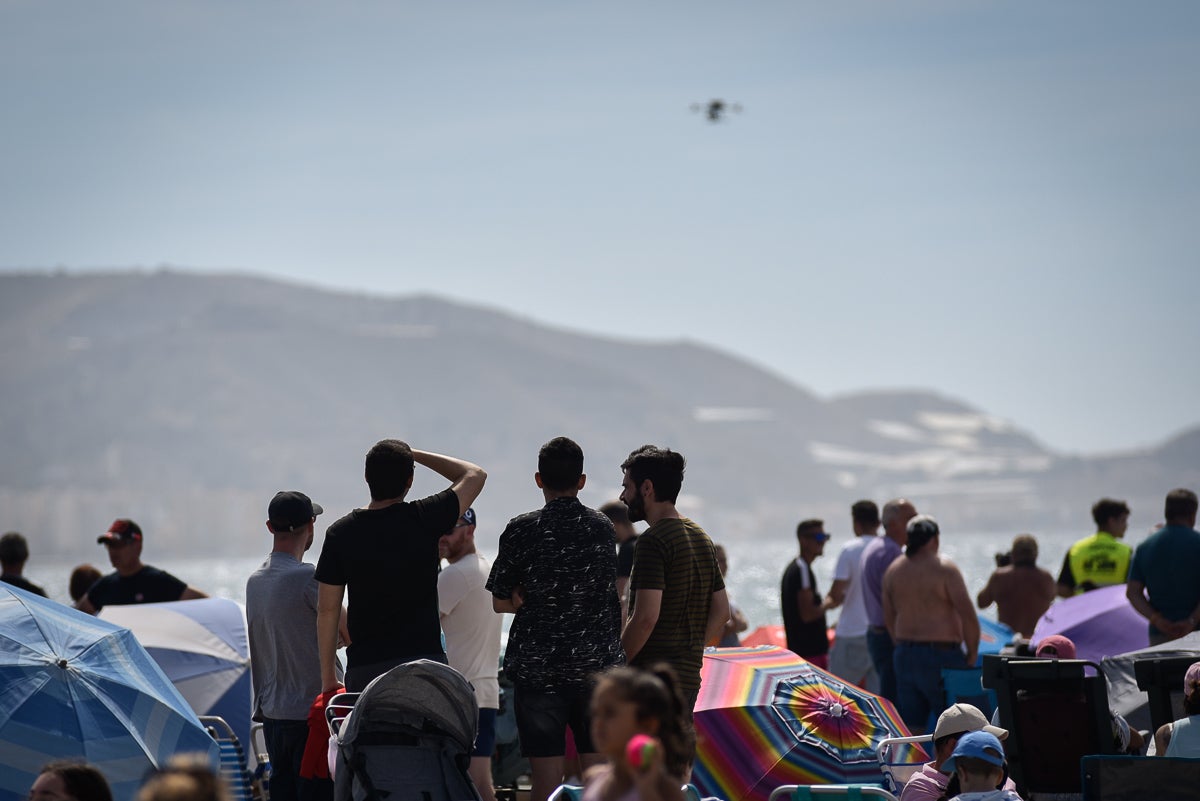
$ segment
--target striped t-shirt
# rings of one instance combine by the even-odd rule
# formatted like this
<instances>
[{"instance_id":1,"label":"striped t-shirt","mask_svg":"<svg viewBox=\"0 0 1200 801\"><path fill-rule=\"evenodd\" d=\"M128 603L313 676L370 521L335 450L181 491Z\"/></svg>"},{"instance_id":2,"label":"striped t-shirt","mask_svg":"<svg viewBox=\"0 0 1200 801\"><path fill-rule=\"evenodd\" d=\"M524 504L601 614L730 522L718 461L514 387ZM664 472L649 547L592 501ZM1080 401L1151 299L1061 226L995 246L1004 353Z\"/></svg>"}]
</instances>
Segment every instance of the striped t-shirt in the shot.
<instances>
[{"instance_id":1,"label":"striped t-shirt","mask_svg":"<svg viewBox=\"0 0 1200 801\"><path fill-rule=\"evenodd\" d=\"M658 620L646 643L632 663L643 668L661 660L670 663L679 676L681 689L692 696L698 691L707 623L713 593L725 588L716 560L714 547L708 535L688 518L665 518L654 523L639 537L630 582L630 614L636 607L636 593L640 590L661 590L663 594Z\"/></svg>"}]
</instances>

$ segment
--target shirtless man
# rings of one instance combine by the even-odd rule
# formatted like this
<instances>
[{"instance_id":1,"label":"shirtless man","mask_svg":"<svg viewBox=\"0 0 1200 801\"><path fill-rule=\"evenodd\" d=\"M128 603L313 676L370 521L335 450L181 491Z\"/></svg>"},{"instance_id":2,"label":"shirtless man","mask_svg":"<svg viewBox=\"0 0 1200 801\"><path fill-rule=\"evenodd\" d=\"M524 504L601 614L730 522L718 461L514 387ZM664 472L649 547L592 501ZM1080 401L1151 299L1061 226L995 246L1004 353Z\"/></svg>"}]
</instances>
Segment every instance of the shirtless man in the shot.
<instances>
[{"instance_id":1,"label":"shirtless man","mask_svg":"<svg viewBox=\"0 0 1200 801\"><path fill-rule=\"evenodd\" d=\"M905 554L893 562L884 575L882 599L886 629L895 643L894 666L897 678L897 706L902 718L914 734L927 731L932 712L941 710L942 698L939 682L941 668L966 668L975 664L978 650L980 627L962 575L952 561L938 555L939 529L935 519L919 514L908 522Z\"/></svg>"},{"instance_id":2,"label":"shirtless man","mask_svg":"<svg viewBox=\"0 0 1200 801\"><path fill-rule=\"evenodd\" d=\"M1037 566L1038 544L1033 535L1023 534L1014 538L1010 555L1011 563L997 568L991 575L986 585L977 596L977 606L983 610L995 602L999 621L1026 638L1030 638L1039 619L1047 610L1056 597L1056 581L1048 571Z\"/></svg>"}]
</instances>

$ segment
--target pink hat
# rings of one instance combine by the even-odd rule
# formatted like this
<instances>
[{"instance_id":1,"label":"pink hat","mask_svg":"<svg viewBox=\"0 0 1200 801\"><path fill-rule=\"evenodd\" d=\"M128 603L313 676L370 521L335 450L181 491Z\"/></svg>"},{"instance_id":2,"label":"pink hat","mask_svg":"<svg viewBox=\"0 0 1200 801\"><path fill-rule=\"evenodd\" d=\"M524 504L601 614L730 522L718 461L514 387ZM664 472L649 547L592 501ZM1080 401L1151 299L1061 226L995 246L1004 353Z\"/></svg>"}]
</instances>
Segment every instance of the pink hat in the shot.
<instances>
[{"instance_id":1,"label":"pink hat","mask_svg":"<svg viewBox=\"0 0 1200 801\"><path fill-rule=\"evenodd\" d=\"M1036 657L1043 658L1076 659L1076 649L1074 643L1065 636L1056 634L1045 637L1038 645L1036 651ZM1200 677L1199 670L1197 676Z\"/></svg>"},{"instance_id":2,"label":"pink hat","mask_svg":"<svg viewBox=\"0 0 1200 801\"><path fill-rule=\"evenodd\" d=\"M1185 675L1184 682L1184 695L1190 697L1197 688L1200 687L1200 662L1194 662L1188 669Z\"/></svg>"}]
</instances>

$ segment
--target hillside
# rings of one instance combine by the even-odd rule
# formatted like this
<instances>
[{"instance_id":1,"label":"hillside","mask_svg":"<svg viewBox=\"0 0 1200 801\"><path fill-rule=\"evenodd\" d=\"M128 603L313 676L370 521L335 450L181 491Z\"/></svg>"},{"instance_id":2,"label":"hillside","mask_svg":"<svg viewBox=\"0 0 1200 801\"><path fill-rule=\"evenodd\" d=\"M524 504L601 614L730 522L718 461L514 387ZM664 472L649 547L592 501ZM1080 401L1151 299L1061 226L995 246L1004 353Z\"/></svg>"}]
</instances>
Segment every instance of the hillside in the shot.
<instances>
[{"instance_id":1,"label":"hillside","mask_svg":"<svg viewBox=\"0 0 1200 801\"><path fill-rule=\"evenodd\" d=\"M388 435L476 461L491 474L479 511L493 526L539 501L532 480L538 445L556 434L570 435L585 448L589 478L584 500L595 503L617 494L623 456L644 441L670 445L689 458L685 505L727 538L787 530L802 515L842 519L854 498L909 494L948 523L1001 530L1087 522L1087 506L1101 493L1159 506L1166 488L1200 483L1200 428L1151 451L1092 460L1060 458L1012 424L926 390L878 391L825 400L749 363L697 342L630 342L558 330L496 311L429 297L383 298L341 293L244 276L208 276L162 271L77 275L0 275L0 372L5 378L0 423L6 458L0 466L0 525L40 536L44 549L68 553L118 515L134 516L165 547L194 551L256 552L267 500L277 488L303 488L335 515L365 500L361 457L374 441ZM416 491L439 486L426 474Z\"/></svg>"}]
</instances>

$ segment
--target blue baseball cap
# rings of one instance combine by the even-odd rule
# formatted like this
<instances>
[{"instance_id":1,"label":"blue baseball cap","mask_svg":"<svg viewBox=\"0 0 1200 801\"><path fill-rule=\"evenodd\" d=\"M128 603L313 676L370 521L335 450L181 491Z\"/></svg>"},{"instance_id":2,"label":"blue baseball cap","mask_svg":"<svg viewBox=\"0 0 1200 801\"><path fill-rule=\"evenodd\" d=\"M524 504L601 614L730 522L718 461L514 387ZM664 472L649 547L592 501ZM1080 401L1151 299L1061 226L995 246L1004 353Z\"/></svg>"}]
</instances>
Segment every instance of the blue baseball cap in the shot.
<instances>
[{"instance_id":1,"label":"blue baseball cap","mask_svg":"<svg viewBox=\"0 0 1200 801\"><path fill-rule=\"evenodd\" d=\"M955 770L956 759L961 756L979 759L1000 768L1004 767L1005 761L1004 749L998 738L994 735L985 731L973 731L965 734L960 738L950 759L943 763L941 771L952 774Z\"/></svg>"},{"instance_id":2,"label":"blue baseball cap","mask_svg":"<svg viewBox=\"0 0 1200 801\"><path fill-rule=\"evenodd\" d=\"M475 525L477 521L475 509L474 511L473 507L467 509L460 517L467 525Z\"/></svg>"}]
</instances>

